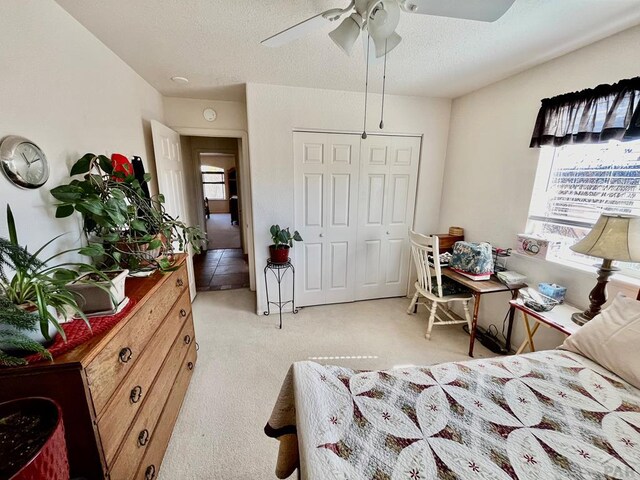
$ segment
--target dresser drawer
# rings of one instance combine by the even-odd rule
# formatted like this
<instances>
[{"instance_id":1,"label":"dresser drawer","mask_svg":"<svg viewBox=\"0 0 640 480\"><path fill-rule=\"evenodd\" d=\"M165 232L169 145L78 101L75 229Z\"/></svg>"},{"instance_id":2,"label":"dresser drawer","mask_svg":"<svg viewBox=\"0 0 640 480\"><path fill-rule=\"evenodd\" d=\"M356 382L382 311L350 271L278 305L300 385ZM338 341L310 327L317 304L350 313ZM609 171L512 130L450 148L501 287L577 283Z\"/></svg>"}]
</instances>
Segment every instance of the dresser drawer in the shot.
<instances>
[{"instance_id":1,"label":"dresser drawer","mask_svg":"<svg viewBox=\"0 0 640 480\"><path fill-rule=\"evenodd\" d=\"M151 387L162 364L190 312L190 299L188 291L184 291L179 300L151 339L138 360L124 380L118 387L106 406L102 415L98 417L97 424L107 465L111 463L119 446L133 419L143 403L146 399Z\"/></svg>"},{"instance_id":2,"label":"dresser drawer","mask_svg":"<svg viewBox=\"0 0 640 480\"><path fill-rule=\"evenodd\" d=\"M125 437L117 457L109 470L111 480L121 480L133 478L149 443L154 438L156 425L172 389L177 380L177 376L183 364L183 360L191 344L195 342L193 322L190 316L185 323L159 373L131 428Z\"/></svg>"},{"instance_id":3,"label":"dresser drawer","mask_svg":"<svg viewBox=\"0 0 640 480\"><path fill-rule=\"evenodd\" d=\"M147 345L150 339L174 304L177 298L186 291L188 292L188 283L186 267L184 264L180 269L172 273L169 279L163 283L158 290L140 309L89 364L86 368L86 373L91 392L92 399L96 415L100 414L111 396L117 387L136 363L142 351Z\"/></svg>"},{"instance_id":4,"label":"dresser drawer","mask_svg":"<svg viewBox=\"0 0 640 480\"><path fill-rule=\"evenodd\" d=\"M143 480L154 480L158 477L158 473L177 418L190 381L197 357L194 341L190 347L186 357L182 364L175 383L172 389L168 400L163 410L154 433L154 437L149 444L136 475L132 478Z\"/></svg>"}]
</instances>

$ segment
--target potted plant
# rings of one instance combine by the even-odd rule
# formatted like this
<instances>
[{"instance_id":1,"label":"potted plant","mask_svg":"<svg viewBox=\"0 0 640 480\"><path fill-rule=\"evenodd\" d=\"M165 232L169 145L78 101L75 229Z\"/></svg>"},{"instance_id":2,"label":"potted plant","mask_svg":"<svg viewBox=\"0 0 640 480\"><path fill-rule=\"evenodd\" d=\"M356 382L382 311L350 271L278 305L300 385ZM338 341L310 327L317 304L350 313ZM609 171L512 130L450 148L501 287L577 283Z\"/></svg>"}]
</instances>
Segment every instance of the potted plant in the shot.
<instances>
[{"instance_id":1,"label":"potted plant","mask_svg":"<svg viewBox=\"0 0 640 480\"><path fill-rule=\"evenodd\" d=\"M270 229L273 244L269 246L270 256L270 260L274 263L286 263L289 258L289 250L293 245L293 241L301 241L303 240L298 231L294 231L292 235L289 228L281 229L279 225L272 225Z\"/></svg>"},{"instance_id":2,"label":"potted plant","mask_svg":"<svg viewBox=\"0 0 640 480\"><path fill-rule=\"evenodd\" d=\"M76 279L80 273L87 271L99 276L103 275L90 265L68 262L50 266L50 262L63 255L79 251L82 249L72 249L60 252L43 259L40 258L46 248L54 242L59 236L47 242L33 254L19 244L12 210L7 205L7 222L9 239L0 238L0 298L4 307L0 311L0 348L4 353L0 354L0 360L15 362L17 357L7 358L6 350L41 351L31 342L26 341L25 338L44 344L53 338L58 331L64 340L67 340L60 323L70 315L76 315L82 318L89 324L74 295L67 287L68 283ZM24 314L32 317L31 321Z\"/></svg>"},{"instance_id":3,"label":"potted plant","mask_svg":"<svg viewBox=\"0 0 640 480\"><path fill-rule=\"evenodd\" d=\"M12 352L18 352L39 353L45 358L52 359L47 349L35 338L39 323L39 317L19 308L5 298L0 297L0 309L2 313L0 316L0 365L7 366L17 366L27 364L24 359L12 354Z\"/></svg>"},{"instance_id":4,"label":"potted plant","mask_svg":"<svg viewBox=\"0 0 640 480\"><path fill-rule=\"evenodd\" d=\"M129 168L115 168L107 157L88 153L78 160L71 168L71 176L82 175L82 179L73 179L67 184L52 189L51 194L59 201L55 217L64 218L78 211L83 217L83 227L88 243L85 253L91 256L104 268L126 268L133 271L156 269L169 270L173 268L172 256L174 244L183 252L190 243L198 253L204 236L200 228L187 226L184 222L167 214L164 205L165 199L161 194L149 198ZM144 178L145 183L150 181L151 177L148 173Z\"/></svg>"},{"instance_id":5,"label":"potted plant","mask_svg":"<svg viewBox=\"0 0 640 480\"><path fill-rule=\"evenodd\" d=\"M101 313L106 314L117 309L126 298L125 291L126 278L129 272L128 269L116 271L107 271L102 274L98 275L94 273L86 273L68 284L67 287L74 295L79 306L85 314L92 314Z\"/></svg>"}]
</instances>

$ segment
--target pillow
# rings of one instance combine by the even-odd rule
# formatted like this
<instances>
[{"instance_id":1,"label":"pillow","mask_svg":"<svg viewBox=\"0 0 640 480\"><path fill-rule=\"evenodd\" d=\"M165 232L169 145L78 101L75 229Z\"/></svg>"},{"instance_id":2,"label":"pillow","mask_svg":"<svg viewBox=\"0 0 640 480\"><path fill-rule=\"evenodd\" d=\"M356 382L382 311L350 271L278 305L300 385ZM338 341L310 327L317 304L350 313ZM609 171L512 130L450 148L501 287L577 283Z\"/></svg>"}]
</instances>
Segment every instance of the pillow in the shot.
<instances>
[{"instance_id":1,"label":"pillow","mask_svg":"<svg viewBox=\"0 0 640 480\"><path fill-rule=\"evenodd\" d=\"M640 301L618 294L609 307L604 310L572 335L568 337L559 348L577 353L594 361L625 380L637 388L640 388L640 364L638 353L640 346Z\"/></svg>"}]
</instances>

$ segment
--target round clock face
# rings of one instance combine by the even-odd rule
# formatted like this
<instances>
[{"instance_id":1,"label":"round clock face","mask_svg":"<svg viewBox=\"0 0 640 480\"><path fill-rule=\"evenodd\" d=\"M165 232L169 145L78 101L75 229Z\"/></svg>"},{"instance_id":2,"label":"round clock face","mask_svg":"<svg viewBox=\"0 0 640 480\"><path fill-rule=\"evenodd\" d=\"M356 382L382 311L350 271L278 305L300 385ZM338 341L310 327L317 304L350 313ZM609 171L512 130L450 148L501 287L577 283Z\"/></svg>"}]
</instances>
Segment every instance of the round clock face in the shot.
<instances>
[{"instance_id":1,"label":"round clock face","mask_svg":"<svg viewBox=\"0 0 640 480\"><path fill-rule=\"evenodd\" d=\"M43 185L47 180L49 176L49 167L48 162L44 153L39 147L30 141L21 137L11 136L4 139L0 147L0 159L3 170L8 179L18 186L24 188L37 188Z\"/></svg>"}]
</instances>

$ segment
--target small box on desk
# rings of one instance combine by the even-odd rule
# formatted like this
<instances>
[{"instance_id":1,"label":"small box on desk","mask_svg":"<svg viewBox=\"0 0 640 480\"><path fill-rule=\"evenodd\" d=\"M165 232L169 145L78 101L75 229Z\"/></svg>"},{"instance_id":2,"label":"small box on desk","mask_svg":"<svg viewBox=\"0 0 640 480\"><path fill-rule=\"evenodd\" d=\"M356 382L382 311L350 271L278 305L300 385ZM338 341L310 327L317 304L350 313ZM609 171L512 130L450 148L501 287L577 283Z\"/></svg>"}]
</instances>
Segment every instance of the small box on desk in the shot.
<instances>
[{"instance_id":1,"label":"small box on desk","mask_svg":"<svg viewBox=\"0 0 640 480\"><path fill-rule=\"evenodd\" d=\"M434 236L437 236L439 240L439 249L440 253L451 252L455 243L459 241L464 241L464 235L437 234L434 234Z\"/></svg>"},{"instance_id":2,"label":"small box on desk","mask_svg":"<svg viewBox=\"0 0 640 480\"><path fill-rule=\"evenodd\" d=\"M559 243L533 236L524 234L517 234L517 252L526 256L544 259L548 258L549 254L559 246Z\"/></svg>"}]
</instances>

